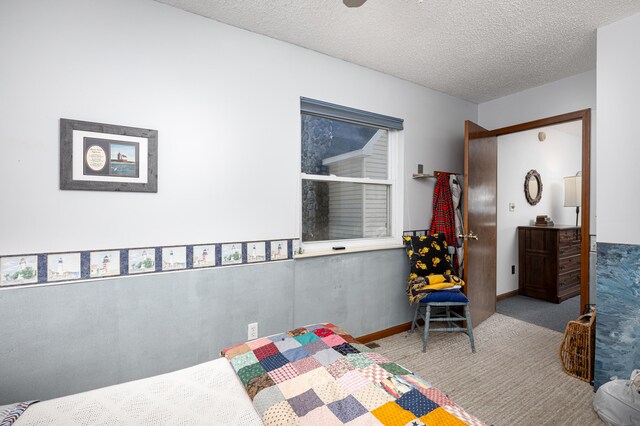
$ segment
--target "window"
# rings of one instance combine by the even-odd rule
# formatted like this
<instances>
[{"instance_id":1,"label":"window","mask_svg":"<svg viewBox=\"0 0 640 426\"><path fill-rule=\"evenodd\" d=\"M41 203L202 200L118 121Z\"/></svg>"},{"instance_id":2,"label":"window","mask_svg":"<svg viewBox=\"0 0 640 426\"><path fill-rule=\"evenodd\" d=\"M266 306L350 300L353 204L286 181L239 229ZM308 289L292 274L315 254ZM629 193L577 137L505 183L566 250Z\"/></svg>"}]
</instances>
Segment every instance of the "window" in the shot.
<instances>
[{"instance_id":1,"label":"window","mask_svg":"<svg viewBox=\"0 0 640 426\"><path fill-rule=\"evenodd\" d=\"M301 102L301 189L301 229L302 241L307 249L310 243L319 249L330 249L330 243L339 241L341 246L361 246L400 242L401 226L401 204L399 200L399 180L402 120L303 98Z\"/></svg>"}]
</instances>

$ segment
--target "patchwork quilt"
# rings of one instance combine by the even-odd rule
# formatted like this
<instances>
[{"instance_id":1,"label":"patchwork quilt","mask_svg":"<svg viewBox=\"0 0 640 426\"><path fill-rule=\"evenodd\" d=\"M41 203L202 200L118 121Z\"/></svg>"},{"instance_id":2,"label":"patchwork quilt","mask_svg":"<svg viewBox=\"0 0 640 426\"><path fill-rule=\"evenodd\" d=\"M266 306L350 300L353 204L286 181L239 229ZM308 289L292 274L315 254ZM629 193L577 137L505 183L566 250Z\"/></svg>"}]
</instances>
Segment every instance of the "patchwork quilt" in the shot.
<instances>
[{"instance_id":1,"label":"patchwork quilt","mask_svg":"<svg viewBox=\"0 0 640 426\"><path fill-rule=\"evenodd\" d=\"M36 400L31 401L23 402L0 407L0 426L12 426L18 419L26 410L29 406L38 402L40 402Z\"/></svg>"},{"instance_id":2,"label":"patchwork quilt","mask_svg":"<svg viewBox=\"0 0 640 426\"><path fill-rule=\"evenodd\" d=\"M481 421L467 413L441 392L409 371L359 343L341 328L329 323L324 323L300 328L281 334L251 341L223 350L222 354L229 360L254 404L265 425L337 425L341 424L358 425L484 425Z\"/></svg>"}]
</instances>

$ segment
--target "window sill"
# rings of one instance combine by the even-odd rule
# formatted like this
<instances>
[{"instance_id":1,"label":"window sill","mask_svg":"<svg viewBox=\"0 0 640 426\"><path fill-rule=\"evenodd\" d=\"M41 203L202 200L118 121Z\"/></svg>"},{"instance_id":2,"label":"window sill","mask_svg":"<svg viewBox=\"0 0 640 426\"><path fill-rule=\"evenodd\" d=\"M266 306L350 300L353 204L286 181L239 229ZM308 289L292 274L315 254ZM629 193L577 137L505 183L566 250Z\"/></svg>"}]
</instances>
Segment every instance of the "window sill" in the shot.
<instances>
[{"instance_id":1,"label":"window sill","mask_svg":"<svg viewBox=\"0 0 640 426\"><path fill-rule=\"evenodd\" d=\"M404 245L395 243L391 243L389 244L370 246L354 247L341 250L322 250L307 252L300 254L294 254L294 260L301 259L324 256L340 255L353 253L374 251L383 250L400 249L404 249Z\"/></svg>"}]
</instances>

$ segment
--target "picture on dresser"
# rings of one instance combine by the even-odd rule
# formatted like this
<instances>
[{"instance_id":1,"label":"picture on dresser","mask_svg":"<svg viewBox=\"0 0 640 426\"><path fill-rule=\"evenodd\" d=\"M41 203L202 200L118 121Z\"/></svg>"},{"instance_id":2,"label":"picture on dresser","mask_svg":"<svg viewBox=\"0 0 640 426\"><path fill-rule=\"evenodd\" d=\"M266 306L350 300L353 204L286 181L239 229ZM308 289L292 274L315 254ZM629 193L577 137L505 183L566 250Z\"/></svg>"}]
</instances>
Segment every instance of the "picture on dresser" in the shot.
<instances>
[{"instance_id":1,"label":"picture on dresser","mask_svg":"<svg viewBox=\"0 0 640 426\"><path fill-rule=\"evenodd\" d=\"M37 283L38 279L38 258L35 254L28 256L18 256L4 257L0 258L0 286L18 285L25 284Z\"/></svg>"},{"instance_id":2,"label":"picture on dresser","mask_svg":"<svg viewBox=\"0 0 640 426\"><path fill-rule=\"evenodd\" d=\"M60 189L67 190L119 191L144 192L157 192L157 131L154 130L73 120L60 119Z\"/></svg>"}]
</instances>

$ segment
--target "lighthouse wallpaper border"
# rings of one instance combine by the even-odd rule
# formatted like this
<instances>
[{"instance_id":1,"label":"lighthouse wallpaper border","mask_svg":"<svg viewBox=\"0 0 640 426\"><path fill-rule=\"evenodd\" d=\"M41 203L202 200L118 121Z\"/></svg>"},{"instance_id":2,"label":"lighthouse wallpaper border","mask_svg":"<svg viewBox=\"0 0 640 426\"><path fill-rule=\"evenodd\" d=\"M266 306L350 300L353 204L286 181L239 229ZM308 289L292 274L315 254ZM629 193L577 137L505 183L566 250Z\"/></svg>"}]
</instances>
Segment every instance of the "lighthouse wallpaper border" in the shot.
<instances>
[{"instance_id":1,"label":"lighthouse wallpaper border","mask_svg":"<svg viewBox=\"0 0 640 426\"><path fill-rule=\"evenodd\" d=\"M186 269L187 267L187 250L186 246L173 246L169 247L162 247L162 271L166 271Z\"/></svg>"},{"instance_id":2,"label":"lighthouse wallpaper border","mask_svg":"<svg viewBox=\"0 0 640 426\"><path fill-rule=\"evenodd\" d=\"M134 249L128 249L128 272L130 275L135 274L147 273L156 271L155 258L156 260L155 248L151 247L150 248Z\"/></svg>"},{"instance_id":3,"label":"lighthouse wallpaper border","mask_svg":"<svg viewBox=\"0 0 640 426\"><path fill-rule=\"evenodd\" d=\"M120 275L121 267L120 257L121 253L120 250L109 250L105 251L96 251L90 252L90 268L89 278L95 278L115 276Z\"/></svg>"},{"instance_id":4,"label":"lighthouse wallpaper border","mask_svg":"<svg viewBox=\"0 0 640 426\"><path fill-rule=\"evenodd\" d=\"M81 252L76 252L74 253L67 253L51 254L47 256L47 281L51 282L58 281L67 281L79 279L81 278Z\"/></svg>"},{"instance_id":5,"label":"lighthouse wallpaper border","mask_svg":"<svg viewBox=\"0 0 640 426\"><path fill-rule=\"evenodd\" d=\"M212 267L216 266L216 247L213 243L209 245L199 245L193 246L192 257L192 267L195 268Z\"/></svg>"},{"instance_id":6,"label":"lighthouse wallpaper border","mask_svg":"<svg viewBox=\"0 0 640 426\"><path fill-rule=\"evenodd\" d=\"M16 256L4 257L0 259L0 286L10 286L38 283L38 255L25 255L23 256Z\"/></svg>"},{"instance_id":7,"label":"lighthouse wallpaper border","mask_svg":"<svg viewBox=\"0 0 640 426\"><path fill-rule=\"evenodd\" d=\"M300 238L279 238L273 239L247 241L202 243L182 245L155 246L151 245L125 248L67 252L55 251L41 253L7 254L0 254L0 291L46 285L60 285L71 284L82 285L87 282L130 276L171 272L179 272L231 266L243 266L268 262L291 260L303 252ZM404 230L404 235L419 235L427 230ZM78 278L78 255L80 268Z\"/></svg>"},{"instance_id":8,"label":"lighthouse wallpaper border","mask_svg":"<svg viewBox=\"0 0 640 426\"><path fill-rule=\"evenodd\" d=\"M158 130L65 119L61 118L60 123L60 190L110 191L123 192L148 192L157 193L158 147Z\"/></svg>"}]
</instances>

